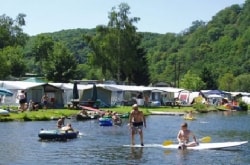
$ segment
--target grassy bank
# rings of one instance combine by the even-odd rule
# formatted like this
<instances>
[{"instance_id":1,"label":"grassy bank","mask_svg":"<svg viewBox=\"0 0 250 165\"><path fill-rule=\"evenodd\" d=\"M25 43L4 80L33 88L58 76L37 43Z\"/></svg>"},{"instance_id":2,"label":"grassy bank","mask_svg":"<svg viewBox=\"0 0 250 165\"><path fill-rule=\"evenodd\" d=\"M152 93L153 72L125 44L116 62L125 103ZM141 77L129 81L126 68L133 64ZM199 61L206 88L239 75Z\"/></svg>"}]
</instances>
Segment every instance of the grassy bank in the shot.
<instances>
[{"instance_id":1,"label":"grassy bank","mask_svg":"<svg viewBox=\"0 0 250 165\"><path fill-rule=\"evenodd\" d=\"M44 121L54 119L56 119L62 116L70 117L76 115L80 110L59 109L58 109L50 109L46 110L30 111L29 111L14 113L10 113L10 115L8 116L0 116L0 121L4 122L5 121ZM144 107L139 107L139 109L143 111L145 115L150 115L150 111L154 111L173 112L186 112L191 110L195 110L191 107ZM102 108L100 109L105 111L109 110L121 114L127 113L131 111L131 107L129 106L122 106L120 107L106 108Z\"/></svg>"},{"instance_id":2,"label":"grassy bank","mask_svg":"<svg viewBox=\"0 0 250 165\"><path fill-rule=\"evenodd\" d=\"M10 115L8 116L0 116L0 121L48 121L46 120L56 119L62 116L70 117L71 116L77 114L77 112L80 110L76 110L58 109L50 109L48 110L43 110L33 111L29 111L14 113L10 113Z\"/></svg>"}]
</instances>

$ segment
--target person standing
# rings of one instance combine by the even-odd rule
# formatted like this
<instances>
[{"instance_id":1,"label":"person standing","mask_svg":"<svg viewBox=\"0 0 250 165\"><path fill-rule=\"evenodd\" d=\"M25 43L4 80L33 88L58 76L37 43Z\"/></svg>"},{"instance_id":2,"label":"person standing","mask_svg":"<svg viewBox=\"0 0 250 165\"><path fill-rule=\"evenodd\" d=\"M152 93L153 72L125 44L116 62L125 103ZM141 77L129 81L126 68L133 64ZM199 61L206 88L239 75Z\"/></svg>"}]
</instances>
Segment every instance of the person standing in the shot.
<instances>
[{"instance_id":1,"label":"person standing","mask_svg":"<svg viewBox=\"0 0 250 165\"><path fill-rule=\"evenodd\" d=\"M17 96L18 101L19 99L19 108L18 109L22 111L22 112L26 110L25 108L26 98L25 92L26 91L22 90L21 91Z\"/></svg>"},{"instance_id":2,"label":"person standing","mask_svg":"<svg viewBox=\"0 0 250 165\"><path fill-rule=\"evenodd\" d=\"M48 108L48 104L49 98L46 93L45 93L42 98L41 101L43 105L43 108L46 109Z\"/></svg>"},{"instance_id":3,"label":"person standing","mask_svg":"<svg viewBox=\"0 0 250 165\"><path fill-rule=\"evenodd\" d=\"M131 130L131 144L134 145L135 145L135 139L134 141L135 135L138 132L140 136L141 147L142 146L144 146L143 137L143 125L146 129L146 120L144 115L143 112L138 109L138 105L136 104L135 103L132 107L132 110L129 117L129 123Z\"/></svg>"}]
</instances>

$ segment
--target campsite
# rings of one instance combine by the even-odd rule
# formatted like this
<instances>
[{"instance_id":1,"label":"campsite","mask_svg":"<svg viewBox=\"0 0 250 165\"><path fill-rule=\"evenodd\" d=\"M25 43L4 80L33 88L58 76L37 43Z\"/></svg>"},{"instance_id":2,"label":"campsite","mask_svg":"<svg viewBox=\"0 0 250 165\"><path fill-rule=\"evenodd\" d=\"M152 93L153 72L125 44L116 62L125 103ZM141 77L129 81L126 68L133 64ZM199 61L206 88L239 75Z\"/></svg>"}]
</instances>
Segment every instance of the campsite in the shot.
<instances>
[{"instance_id":1,"label":"campsite","mask_svg":"<svg viewBox=\"0 0 250 165\"><path fill-rule=\"evenodd\" d=\"M184 120L183 115L194 109L191 103L194 99L204 101L200 95L202 91L196 92L192 92L183 89L164 87L150 87L118 85L95 84L77 84L78 100L74 92L74 83L44 83L2 82L2 88L12 91L13 95L4 95L1 103L3 109L11 109L9 116L0 116L1 125L2 129L6 129L6 133L0 137L3 154L12 155L2 159L3 163L27 164L30 160L34 161L33 156L39 155L36 164L43 164L49 161L54 163L52 164L79 162L86 162L98 164L101 162L108 163L112 158L112 163L139 163L142 161L149 162L144 164L150 164L154 163L159 164L167 159L170 164L176 162L182 163L182 156L187 156L190 158L186 161L194 165L196 159L203 157L212 157L216 151L217 157L214 159L205 159L200 163L210 162L211 164L228 161L228 157L233 161L237 159L238 163L243 164L248 161L249 144L245 144L232 149L232 153L225 150L218 150L193 153L197 151L192 151L180 152L175 149L170 149L156 146L161 146L162 142L166 139L174 140L180 124L186 121L195 132L198 137L211 136L214 142L226 141L224 142L245 141L248 139L249 135L248 127L243 126L237 121L249 122L248 117L248 112L241 112L229 110L223 111L215 109L219 99L224 98L227 93L223 92L224 96L213 93L221 91L203 91L204 96L208 95L210 108L205 114L195 110L195 114L196 120ZM130 143L129 139L128 118L122 119L122 124L118 126L100 126L97 119L80 121L76 120L75 116L81 110L81 106L90 103L94 108L105 111L111 110L121 114L131 112L131 104L137 103L146 116L147 124L144 137L146 146L154 146L142 148L122 147ZM71 123L79 135L71 139L62 142L52 141L43 141L39 140L42 131L49 134L56 129L56 122L61 116L65 116L66 123ZM46 92L53 101L52 106L47 109L40 108L35 111L28 111L21 112L13 110L19 106L16 100L16 94L21 90L25 90L28 98L39 102L41 96ZM68 159L58 159L58 155L63 156L73 152L75 156ZM31 147L27 147L27 141L29 141ZM72 106L74 102L77 103L77 107ZM158 159L153 159L149 156L158 157ZM96 99L95 104L92 104L94 99ZM35 121L33 122L22 122L24 121ZM146 100L144 96L149 96ZM50 153L49 158L46 153ZM60 149L60 153L56 152ZM13 153L17 156L13 157ZM62 136L61 134L55 135Z\"/></svg>"},{"instance_id":2,"label":"campsite","mask_svg":"<svg viewBox=\"0 0 250 165\"><path fill-rule=\"evenodd\" d=\"M146 115L150 115L152 111L181 112L185 113L191 110L196 110L201 112L220 110L232 110L223 108L220 104L221 101L226 98L231 100L235 96L241 96L237 98L249 103L248 98L249 100L250 93L233 93L217 90L203 90L194 92L183 89L170 87L158 87L106 84L82 84L79 82L75 83L55 83L37 82L15 81L1 81L0 84L2 88L12 92L12 95L1 95L1 108L6 110L7 109L17 112L19 104L17 97L18 93L22 90L24 90L27 98L26 102L33 101L39 106L38 111L26 110L25 113L11 113L11 116L5 117L1 117L1 121L24 120L49 120L54 117L57 118L61 116L67 116L69 117L76 114L81 108L81 106L88 106L99 109L115 111L119 113L129 113L133 104L138 104ZM41 98L46 93L49 99L48 104L48 110L44 110L41 102ZM203 95L200 100L202 106L195 106L191 103L202 94ZM76 95L73 91L78 94Z\"/></svg>"},{"instance_id":3,"label":"campsite","mask_svg":"<svg viewBox=\"0 0 250 165\"><path fill-rule=\"evenodd\" d=\"M240 100L241 99L248 104L250 103L250 94L242 92L235 93L237 92L232 93L224 91L216 90L211 90L191 91L184 89L180 88L168 87L160 87L127 85L105 84L95 84L96 88L96 100L93 100L98 104L94 105L102 108L107 108L117 106L130 106L136 102L139 106L149 106L153 107L164 106L174 106L178 103L182 106L189 106L196 96L197 98L202 92L211 105L218 105L220 100L223 98L226 98L230 100L235 96L240 96ZM1 106L18 106L17 96L20 91L24 89L27 101L32 100L40 105L42 96L46 93L48 95L50 108L56 109L61 108L61 109L67 107L72 104L72 101L77 101L78 104L85 104L89 101L94 101L92 100L93 94L93 84L85 84L77 83L77 89L79 97L78 99L73 99L73 89L74 83L39 83L35 82L15 81L0 81L0 86L4 89L10 90L13 94L12 96L1 95Z\"/></svg>"}]
</instances>

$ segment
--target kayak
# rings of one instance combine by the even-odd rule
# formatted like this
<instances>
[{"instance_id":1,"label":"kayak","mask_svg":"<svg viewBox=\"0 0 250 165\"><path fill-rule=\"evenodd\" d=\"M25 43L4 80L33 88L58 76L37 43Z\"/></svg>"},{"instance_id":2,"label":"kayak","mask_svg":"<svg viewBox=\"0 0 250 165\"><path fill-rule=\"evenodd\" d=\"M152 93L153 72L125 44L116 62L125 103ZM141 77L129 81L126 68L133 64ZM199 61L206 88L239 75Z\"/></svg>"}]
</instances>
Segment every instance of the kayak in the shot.
<instances>
[{"instance_id":1,"label":"kayak","mask_svg":"<svg viewBox=\"0 0 250 165\"><path fill-rule=\"evenodd\" d=\"M216 149L220 149L232 147L235 147L248 143L248 141L240 141L236 142L226 142L210 143L201 143L197 146L193 147L188 147L185 149L192 150L201 150ZM144 146L139 145L141 144L137 144L135 145L123 145L123 147L134 147L138 148L143 147L153 147L169 149L178 149L179 145L177 144L173 144L165 146L164 146L160 144L144 144Z\"/></svg>"}]
</instances>

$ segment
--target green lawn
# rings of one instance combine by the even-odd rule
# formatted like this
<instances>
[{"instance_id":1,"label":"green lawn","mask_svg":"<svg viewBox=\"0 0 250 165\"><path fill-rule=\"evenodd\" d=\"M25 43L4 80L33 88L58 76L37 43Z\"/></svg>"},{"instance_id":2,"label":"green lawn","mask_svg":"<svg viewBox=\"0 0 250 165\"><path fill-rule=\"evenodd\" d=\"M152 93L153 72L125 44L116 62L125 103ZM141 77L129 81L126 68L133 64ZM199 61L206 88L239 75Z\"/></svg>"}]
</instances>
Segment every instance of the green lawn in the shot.
<instances>
[{"instance_id":1,"label":"green lawn","mask_svg":"<svg viewBox=\"0 0 250 165\"><path fill-rule=\"evenodd\" d=\"M10 116L0 116L0 122L9 121L43 121L50 120L53 118L58 118L62 116L70 117L77 114L80 110L72 110L65 108L63 109L53 109L34 111L29 111L14 113L10 113ZM172 107L168 106L154 107L139 107L139 109L143 111L145 115L150 115L151 113L149 112L153 111L172 112L183 112L194 111L197 113L207 111L213 111L220 107L211 106L207 107L204 108L204 105L202 107L198 107L199 109L203 109L203 108L206 110L197 111L192 107ZM124 114L129 112L132 110L132 106L116 106L118 107L106 108L100 108L100 110L104 110L105 111L109 110L120 114ZM4 108L5 107L1 108L4 109Z\"/></svg>"},{"instance_id":2,"label":"green lawn","mask_svg":"<svg viewBox=\"0 0 250 165\"><path fill-rule=\"evenodd\" d=\"M53 118L58 118L62 116L71 117L72 115L76 115L80 110L59 109L58 109L47 109L49 110L29 111L14 113L10 113L10 116L0 116L0 121L43 121L50 120ZM175 107L139 107L139 109L143 111L145 115L150 115L150 111L155 111L174 112L186 112L194 109L191 107L179 107L181 108ZM121 107L104 108L100 108L100 109L105 111L109 110L115 112L119 112L117 113L122 114L130 112L132 109L132 107L128 106L119 106Z\"/></svg>"},{"instance_id":3,"label":"green lawn","mask_svg":"<svg viewBox=\"0 0 250 165\"><path fill-rule=\"evenodd\" d=\"M139 107L139 110L141 110L145 113L143 114L149 115L150 113L150 111L155 111L172 112L184 112L192 110L195 110L191 107L170 107L163 106L159 107ZM104 110L109 110L114 111L120 113L126 113L131 111L132 109L132 107L128 106L123 106L119 107L109 108L104 108Z\"/></svg>"}]
</instances>

